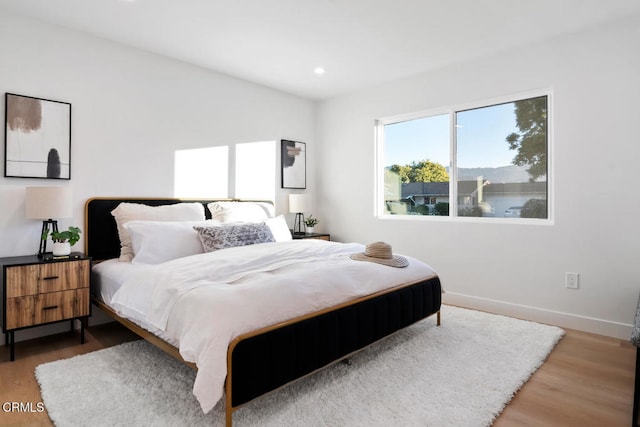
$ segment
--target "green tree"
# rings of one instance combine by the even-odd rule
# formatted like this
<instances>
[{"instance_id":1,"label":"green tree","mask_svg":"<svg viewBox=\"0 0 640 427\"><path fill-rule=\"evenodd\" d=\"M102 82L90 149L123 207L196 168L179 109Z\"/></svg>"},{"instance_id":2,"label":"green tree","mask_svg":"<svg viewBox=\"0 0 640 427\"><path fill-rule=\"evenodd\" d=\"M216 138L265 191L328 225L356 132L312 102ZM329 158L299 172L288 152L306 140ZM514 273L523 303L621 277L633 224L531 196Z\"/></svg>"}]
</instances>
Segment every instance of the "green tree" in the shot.
<instances>
[{"instance_id":1,"label":"green tree","mask_svg":"<svg viewBox=\"0 0 640 427\"><path fill-rule=\"evenodd\" d=\"M413 162L407 165L399 165L395 164L391 166L390 170L398 175L402 183L419 182L449 182L449 176L444 166L440 164L427 159L419 162Z\"/></svg>"},{"instance_id":2,"label":"green tree","mask_svg":"<svg viewBox=\"0 0 640 427\"><path fill-rule=\"evenodd\" d=\"M390 171L399 177L401 183L406 183L410 182L410 178L409 177L411 169L412 168L408 165L400 166L402 165L399 165L395 164L391 166Z\"/></svg>"},{"instance_id":3,"label":"green tree","mask_svg":"<svg viewBox=\"0 0 640 427\"><path fill-rule=\"evenodd\" d=\"M521 218L547 218L547 204L546 200L536 199L529 199L523 206L521 213Z\"/></svg>"},{"instance_id":4,"label":"green tree","mask_svg":"<svg viewBox=\"0 0 640 427\"><path fill-rule=\"evenodd\" d=\"M448 216L449 214L449 203L443 202L438 202L434 207L434 213L435 215L444 216Z\"/></svg>"},{"instance_id":5,"label":"green tree","mask_svg":"<svg viewBox=\"0 0 640 427\"><path fill-rule=\"evenodd\" d=\"M520 131L512 133L505 138L508 143L511 150L517 150L517 153L512 162L514 165L521 166L529 165L527 170L530 176L530 181L533 182L538 178L547 174L547 96L532 98L515 102L515 108L516 124Z\"/></svg>"}]
</instances>

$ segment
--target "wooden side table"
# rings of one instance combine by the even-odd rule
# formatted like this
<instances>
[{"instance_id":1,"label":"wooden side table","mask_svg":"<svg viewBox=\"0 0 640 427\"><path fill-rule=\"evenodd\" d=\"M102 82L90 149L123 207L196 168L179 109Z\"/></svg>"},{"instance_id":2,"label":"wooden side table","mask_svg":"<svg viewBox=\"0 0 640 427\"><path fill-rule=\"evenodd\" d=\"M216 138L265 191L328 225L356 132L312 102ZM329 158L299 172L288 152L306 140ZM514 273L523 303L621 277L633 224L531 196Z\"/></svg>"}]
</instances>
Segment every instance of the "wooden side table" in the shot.
<instances>
[{"instance_id":1,"label":"wooden side table","mask_svg":"<svg viewBox=\"0 0 640 427\"><path fill-rule=\"evenodd\" d=\"M90 281L91 259L81 254L67 258L48 260L42 260L35 256L25 256L0 258L2 285L0 289L0 325L5 335L5 344L10 346L10 361L15 360L15 331L32 327L64 321L71 321L71 331L73 331L73 320L79 319L81 324L81 343L84 343L84 326L91 313L90 296Z\"/></svg>"},{"instance_id":2,"label":"wooden side table","mask_svg":"<svg viewBox=\"0 0 640 427\"><path fill-rule=\"evenodd\" d=\"M295 234L292 230L291 234L293 239L317 239L330 241L330 234L328 233L313 233Z\"/></svg>"}]
</instances>

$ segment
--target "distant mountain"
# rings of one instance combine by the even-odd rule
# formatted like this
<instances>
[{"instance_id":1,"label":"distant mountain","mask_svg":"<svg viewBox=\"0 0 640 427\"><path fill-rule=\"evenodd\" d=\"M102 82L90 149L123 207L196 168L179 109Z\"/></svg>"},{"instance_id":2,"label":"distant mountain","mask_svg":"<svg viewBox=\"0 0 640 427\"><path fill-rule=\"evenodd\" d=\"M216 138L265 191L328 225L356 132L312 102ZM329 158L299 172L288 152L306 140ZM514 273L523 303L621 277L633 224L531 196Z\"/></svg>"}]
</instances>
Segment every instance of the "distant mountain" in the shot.
<instances>
[{"instance_id":1,"label":"distant mountain","mask_svg":"<svg viewBox=\"0 0 640 427\"><path fill-rule=\"evenodd\" d=\"M491 168L492 167L472 168L458 168L458 180L476 180L480 175L484 180L488 180L493 183L529 182L530 176L525 167L512 165L506 166Z\"/></svg>"}]
</instances>

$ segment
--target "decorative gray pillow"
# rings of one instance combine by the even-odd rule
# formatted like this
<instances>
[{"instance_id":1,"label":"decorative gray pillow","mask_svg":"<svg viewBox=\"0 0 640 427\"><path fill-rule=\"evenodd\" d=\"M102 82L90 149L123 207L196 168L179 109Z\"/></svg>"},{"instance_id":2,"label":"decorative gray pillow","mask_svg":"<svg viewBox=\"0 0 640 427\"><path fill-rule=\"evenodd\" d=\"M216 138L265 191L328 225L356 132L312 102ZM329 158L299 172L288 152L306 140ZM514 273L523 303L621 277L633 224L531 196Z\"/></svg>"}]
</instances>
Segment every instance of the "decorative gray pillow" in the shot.
<instances>
[{"instance_id":1,"label":"decorative gray pillow","mask_svg":"<svg viewBox=\"0 0 640 427\"><path fill-rule=\"evenodd\" d=\"M233 247L250 245L260 243L274 242L275 240L270 228L265 223L239 223L237 224L208 227L196 226L193 227L197 232L204 249L206 252L210 252L221 249Z\"/></svg>"}]
</instances>

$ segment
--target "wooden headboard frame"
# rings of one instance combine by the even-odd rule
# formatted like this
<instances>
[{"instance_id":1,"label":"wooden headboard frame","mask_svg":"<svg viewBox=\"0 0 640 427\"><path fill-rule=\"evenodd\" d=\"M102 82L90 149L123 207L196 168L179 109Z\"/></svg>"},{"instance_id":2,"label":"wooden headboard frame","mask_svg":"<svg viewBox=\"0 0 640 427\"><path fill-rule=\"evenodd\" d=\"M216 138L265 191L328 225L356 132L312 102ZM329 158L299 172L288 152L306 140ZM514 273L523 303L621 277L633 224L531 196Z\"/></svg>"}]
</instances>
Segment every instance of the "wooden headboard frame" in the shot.
<instances>
[{"instance_id":1,"label":"wooden headboard frame","mask_svg":"<svg viewBox=\"0 0 640 427\"><path fill-rule=\"evenodd\" d=\"M273 204L273 201L265 200L216 199L203 200L199 199L159 198L97 197L86 200L85 206L85 226L83 231L85 242L85 254L92 257L94 261L98 261L118 257L120 253L120 243L116 223L110 212L123 202L137 203L154 206L168 205L185 202L198 202L204 205L206 218L210 220L211 214L206 206L209 202L222 201L263 202Z\"/></svg>"}]
</instances>

